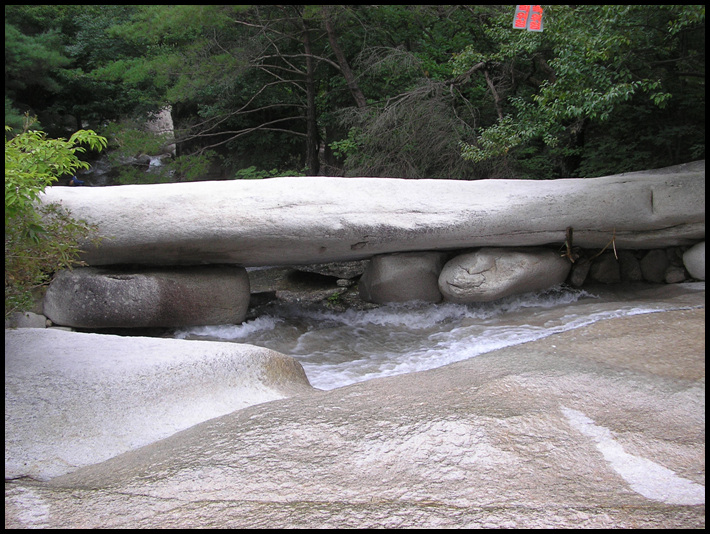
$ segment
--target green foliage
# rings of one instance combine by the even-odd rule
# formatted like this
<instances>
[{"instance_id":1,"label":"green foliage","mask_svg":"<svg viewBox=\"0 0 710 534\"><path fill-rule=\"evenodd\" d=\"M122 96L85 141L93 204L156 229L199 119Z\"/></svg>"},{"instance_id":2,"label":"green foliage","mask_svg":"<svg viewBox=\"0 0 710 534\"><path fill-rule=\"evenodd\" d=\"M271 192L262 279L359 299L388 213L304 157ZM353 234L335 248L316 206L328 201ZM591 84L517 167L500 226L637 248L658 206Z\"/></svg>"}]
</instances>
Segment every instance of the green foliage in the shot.
<instances>
[{"instance_id":1,"label":"green foliage","mask_svg":"<svg viewBox=\"0 0 710 534\"><path fill-rule=\"evenodd\" d=\"M340 140L331 142L329 145L335 156L339 158L346 158L356 155L361 144L361 140L357 139L362 135L358 128L351 128L348 132L347 138Z\"/></svg>"},{"instance_id":2,"label":"green foliage","mask_svg":"<svg viewBox=\"0 0 710 534\"><path fill-rule=\"evenodd\" d=\"M472 134L469 123L475 120L465 94L450 85L453 72L449 59L478 32L477 26L471 23L468 11L454 6L381 6L376 9L363 9L357 13L359 24L370 24L374 35L380 39L376 45L365 45L352 63L358 69L361 86L370 99L368 109L345 109L333 114L345 132L340 139L330 140L329 145L335 156L343 159L344 174L348 176L391 176L411 178L455 178L470 179L476 175L474 165L460 158L459 143ZM351 32L343 26L344 38Z\"/></svg>"},{"instance_id":3,"label":"green foliage","mask_svg":"<svg viewBox=\"0 0 710 534\"><path fill-rule=\"evenodd\" d=\"M345 292L337 292L327 297L326 302L327 305L336 307L344 305L344 301L343 294Z\"/></svg>"},{"instance_id":4,"label":"green foliage","mask_svg":"<svg viewBox=\"0 0 710 534\"><path fill-rule=\"evenodd\" d=\"M637 121L650 118L646 113L649 104L659 111L674 105L680 96L676 68L684 62L698 71L690 75L704 75L704 39L693 42L693 32L703 31L704 9L700 6L674 6L586 5L582 6L545 6L545 31L540 33L511 30L508 12L489 31L489 35L498 39L500 44L495 51L481 54L473 43L453 62L460 74L481 61L499 72L508 69L526 83L507 87L506 114L491 125L481 129L475 143L464 143L462 153L464 158L476 161L509 156L511 149L541 140L546 148L562 147L582 153L582 134L592 126L608 123L620 108L632 103L643 113L626 124L626 137L633 139ZM670 128L656 134L665 137L672 132ZM691 89L686 81L684 91Z\"/></svg>"},{"instance_id":5,"label":"green foliage","mask_svg":"<svg viewBox=\"0 0 710 534\"><path fill-rule=\"evenodd\" d=\"M196 5L177 5L173 6L154 5L138 7L131 19L111 27L111 35L129 43L142 53L131 56L102 62L93 75L99 79L118 81L135 88L153 87L169 102L187 101L204 96L203 91L227 90L233 84L235 75L243 69L244 61L230 31L234 14L242 9L238 6Z\"/></svg>"},{"instance_id":6,"label":"green foliage","mask_svg":"<svg viewBox=\"0 0 710 534\"><path fill-rule=\"evenodd\" d=\"M352 126L347 139L331 144L341 156L345 156L345 168L347 176L381 176L388 177L470 179L474 174L473 166L459 156L460 145L466 134L470 133L466 125L457 114L456 101L443 91L441 85L429 83L411 91L380 108L374 107L353 113L349 121Z\"/></svg>"},{"instance_id":7,"label":"green foliage","mask_svg":"<svg viewBox=\"0 0 710 534\"><path fill-rule=\"evenodd\" d=\"M79 252L79 240L87 238L90 228L85 222L73 220L68 212L59 206L39 204L39 199L42 192L62 175L72 175L79 169L88 167L87 163L80 160L78 154L85 152L84 144L93 150L102 150L106 145L106 140L91 131L78 131L68 139L48 139L44 133L29 129L31 125L27 120L24 131L5 141L5 314L23 310L28 304L32 290L46 283L54 271L69 267L74 263ZM6 136L11 129L6 126Z\"/></svg>"},{"instance_id":8,"label":"green foliage","mask_svg":"<svg viewBox=\"0 0 710 534\"><path fill-rule=\"evenodd\" d=\"M94 228L84 222L73 219L69 211L56 204L39 206L34 213L23 213L15 216L5 230L5 317L16 311L26 311L32 306L34 291L50 282L53 273L64 268L68 268L81 263L76 260L80 251L79 240L89 239Z\"/></svg>"},{"instance_id":9,"label":"green foliage","mask_svg":"<svg viewBox=\"0 0 710 534\"><path fill-rule=\"evenodd\" d=\"M177 177L181 181L193 181L201 179L208 175L212 166L218 157L213 151L207 151L200 154L185 156L180 156L174 159L165 166L163 173Z\"/></svg>"},{"instance_id":10,"label":"green foliage","mask_svg":"<svg viewBox=\"0 0 710 534\"><path fill-rule=\"evenodd\" d=\"M12 111L28 112L39 117L44 129L53 136L62 137L68 132L90 126L94 128L108 120L117 120L120 116L143 111L155 104L155 92L145 85L139 92L113 80L102 80L94 77L92 71L101 67L104 63L143 53L140 49L113 35L109 28L128 19L136 6L84 5L30 5L26 6L6 6L6 82L5 95L12 107L6 106L6 123L19 127Z\"/></svg>"},{"instance_id":11,"label":"green foliage","mask_svg":"<svg viewBox=\"0 0 710 534\"><path fill-rule=\"evenodd\" d=\"M254 166L252 166L247 168L241 169L235 172L234 179L246 180L261 179L283 176L283 177L292 176L302 176L305 174L299 171L274 169L268 170L259 170Z\"/></svg>"},{"instance_id":12,"label":"green foliage","mask_svg":"<svg viewBox=\"0 0 710 534\"><path fill-rule=\"evenodd\" d=\"M92 150L99 151L106 147L106 139L89 130L76 131L69 139L50 139L42 132L29 129L32 121L28 121L23 132L5 141L5 222L19 214L31 212L34 204L47 186L56 181L59 176L74 174L78 169L89 169L89 163L80 160L77 155L86 152L85 148L77 145L86 144ZM6 133L12 130L6 126Z\"/></svg>"},{"instance_id":13,"label":"green foliage","mask_svg":"<svg viewBox=\"0 0 710 534\"><path fill-rule=\"evenodd\" d=\"M108 124L101 132L108 140L109 146L111 150L111 157L115 164L119 164L121 160L133 158L143 154L158 154L162 152L165 146L171 142L167 134L163 135L148 131L145 127L134 120L127 120L119 123L115 122Z\"/></svg>"},{"instance_id":14,"label":"green foliage","mask_svg":"<svg viewBox=\"0 0 710 534\"><path fill-rule=\"evenodd\" d=\"M347 175L466 178L499 177L542 178L615 173L633 164L637 168L668 165L704 157L704 5L545 5L545 29L542 34L512 29L513 5L371 5L315 6L257 5L27 5L6 7L6 124L20 129L22 113L31 109L52 137L64 137L67 131L135 120L143 124L150 113L172 105L179 157L146 174L145 168L121 164L127 154L149 154L156 143L142 133L123 140L115 160L121 183L202 179L218 161L225 170L220 176L254 177L278 169L313 167L317 147L328 146L339 160L327 160L330 172ZM334 49L340 48L353 75L348 80ZM338 47L329 41L325 19L331 21ZM354 98L353 79L367 102Z\"/></svg>"},{"instance_id":15,"label":"green foliage","mask_svg":"<svg viewBox=\"0 0 710 534\"><path fill-rule=\"evenodd\" d=\"M12 129L17 129L22 128L24 122L24 118L22 113L15 107L13 101L5 95L5 124ZM6 138L7 136L7 130L6 132Z\"/></svg>"},{"instance_id":16,"label":"green foliage","mask_svg":"<svg viewBox=\"0 0 710 534\"><path fill-rule=\"evenodd\" d=\"M16 95L30 86L38 86L49 91L57 90L59 87L52 75L53 72L69 63L69 59L61 52L60 37L56 31L48 31L32 37L23 34L18 28L5 22L5 65L7 81L6 92Z\"/></svg>"}]
</instances>

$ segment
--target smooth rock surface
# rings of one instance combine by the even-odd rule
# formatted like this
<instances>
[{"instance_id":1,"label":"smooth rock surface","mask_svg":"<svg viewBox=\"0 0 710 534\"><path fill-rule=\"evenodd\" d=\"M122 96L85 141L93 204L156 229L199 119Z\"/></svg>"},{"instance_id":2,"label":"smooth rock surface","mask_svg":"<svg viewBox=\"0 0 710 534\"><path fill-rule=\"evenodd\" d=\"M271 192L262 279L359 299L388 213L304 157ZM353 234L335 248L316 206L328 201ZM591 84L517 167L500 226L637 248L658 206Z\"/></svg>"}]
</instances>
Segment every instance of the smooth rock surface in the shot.
<instances>
[{"instance_id":1,"label":"smooth rock surface","mask_svg":"<svg viewBox=\"0 0 710 534\"><path fill-rule=\"evenodd\" d=\"M45 480L112 457L168 436L198 423L252 405L312 390L301 365L292 358L264 348L230 343L89 334L50 329L5 330L5 478L29 477Z\"/></svg>"},{"instance_id":2,"label":"smooth rock surface","mask_svg":"<svg viewBox=\"0 0 710 534\"><path fill-rule=\"evenodd\" d=\"M701 280L705 280L705 241L704 241L695 245L685 252L683 256L683 262L686 268L692 277Z\"/></svg>"},{"instance_id":3,"label":"smooth rock surface","mask_svg":"<svg viewBox=\"0 0 710 534\"><path fill-rule=\"evenodd\" d=\"M31 312L15 312L5 319L5 328L45 328L47 325L47 318L43 315L38 314Z\"/></svg>"},{"instance_id":4,"label":"smooth rock surface","mask_svg":"<svg viewBox=\"0 0 710 534\"><path fill-rule=\"evenodd\" d=\"M567 227L573 227L575 245L589 248L606 246L614 235L617 248L647 248L693 244L705 236L705 162L701 161L668 168L587 179L533 180L413 180L378 178L301 177L84 188L48 187L42 201L62 203L74 216L96 225L103 240L97 248L86 243L83 259L90 265L140 263L160 265L177 264L235 263L247 266L308 264L362 259L384 253L435 250L449 250L489 246L532 246L564 243Z\"/></svg>"},{"instance_id":5,"label":"smooth rock surface","mask_svg":"<svg viewBox=\"0 0 710 534\"><path fill-rule=\"evenodd\" d=\"M446 254L437 252L413 252L406 253L379 255L372 258L366 268L360 280L359 287L360 296L364 301L378 303L390 303L414 301L419 301L437 303L443 299L438 286L438 279L446 258Z\"/></svg>"},{"instance_id":6,"label":"smooth rock surface","mask_svg":"<svg viewBox=\"0 0 710 534\"><path fill-rule=\"evenodd\" d=\"M42 484L21 480L6 484L6 528L541 528L703 528L705 523L704 492L705 425L704 421L705 317L704 308L633 316L598 323L425 372L369 381L338 389L254 406L204 423L156 443Z\"/></svg>"},{"instance_id":7,"label":"smooth rock surface","mask_svg":"<svg viewBox=\"0 0 710 534\"><path fill-rule=\"evenodd\" d=\"M221 324L238 324L244 321L249 304L250 294L249 278L245 269L237 266L214 265L174 268L135 268L128 270L105 268L80 267L59 272L49 286L44 299L44 314L57 325L86 328L170 327Z\"/></svg>"},{"instance_id":8,"label":"smooth rock surface","mask_svg":"<svg viewBox=\"0 0 710 534\"><path fill-rule=\"evenodd\" d=\"M448 261L441 271L438 281L438 286L445 300L458 303L481 302L488 302L512 295L547 289L563 283L570 271L572 264L553 250L539 248L493 248L487 247L473 252L457 256Z\"/></svg>"}]
</instances>

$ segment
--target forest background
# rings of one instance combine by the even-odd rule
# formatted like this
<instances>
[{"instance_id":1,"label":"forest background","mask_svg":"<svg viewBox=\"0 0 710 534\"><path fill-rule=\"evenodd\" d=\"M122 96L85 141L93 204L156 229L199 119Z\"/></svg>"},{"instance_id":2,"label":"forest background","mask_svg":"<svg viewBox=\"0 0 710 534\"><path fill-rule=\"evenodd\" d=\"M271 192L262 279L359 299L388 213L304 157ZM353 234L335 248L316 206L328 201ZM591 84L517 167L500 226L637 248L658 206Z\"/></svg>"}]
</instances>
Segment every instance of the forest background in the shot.
<instances>
[{"instance_id":1,"label":"forest background","mask_svg":"<svg viewBox=\"0 0 710 534\"><path fill-rule=\"evenodd\" d=\"M246 178L293 174L453 179L591 177L682 163L705 158L705 5L600 5L544 6L544 32L513 29L514 5L221 6L5 5L5 124L22 132L23 116L37 116L41 129L50 137L65 138L82 129L92 129L109 140L108 152L117 170L116 183ZM156 137L144 128L148 117L169 107L175 125L175 154L158 173L148 173L134 159L141 154L158 154L170 140ZM90 149L80 157L90 160L98 155Z\"/></svg>"}]
</instances>

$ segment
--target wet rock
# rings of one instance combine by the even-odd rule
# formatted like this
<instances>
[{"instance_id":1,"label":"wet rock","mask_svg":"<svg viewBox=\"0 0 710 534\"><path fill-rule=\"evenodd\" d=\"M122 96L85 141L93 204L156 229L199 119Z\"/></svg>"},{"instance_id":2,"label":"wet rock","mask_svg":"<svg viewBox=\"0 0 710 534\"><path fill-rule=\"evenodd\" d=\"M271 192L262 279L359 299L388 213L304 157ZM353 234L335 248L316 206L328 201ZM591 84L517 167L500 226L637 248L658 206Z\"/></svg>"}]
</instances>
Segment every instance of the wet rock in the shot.
<instances>
[{"instance_id":1,"label":"wet rock","mask_svg":"<svg viewBox=\"0 0 710 534\"><path fill-rule=\"evenodd\" d=\"M51 283L44 299L44 313L57 325L86 328L116 328L192 326L222 324L239 324L244 320L249 303L250 293L249 280L245 270L241 267L212 265L175 268L80 268L60 272Z\"/></svg>"},{"instance_id":2,"label":"wet rock","mask_svg":"<svg viewBox=\"0 0 710 534\"><path fill-rule=\"evenodd\" d=\"M665 280L665 274L669 264L668 258L665 250L661 249L655 249L647 252L640 262L640 266L643 276L646 281L657 283L663 283Z\"/></svg>"},{"instance_id":3,"label":"wet rock","mask_svg":"<svg viewBox=\"0 0 710 534\"><path fill-rule=\"evenodd\" d=\"M606 252L593 260L590 269L589 275L592 280L603 283L617 283L621 281L620 264L613 252Z\"/></svg>"},{"instance_id":4,"label":"wet rock","mask_svg":"<svg viewBox=\"0 0 710 534\"><path fill-rule=\"evenodd\" d=\"M438 283L440 291L447 301L462 303L471 302L483 302L495 300L512 295L547 289L564 282L570 271L571 263L553 250L530 248L483 248L478 251L457 256L448 261L441 272Z\"/></svg>"},{"instance_id":5,"label":"wet rock","mask_svg":"<svg viewBox=\"0 0 710 534\"><path fill-rule=\"evenodd\" d=\"M619 271L621 279L625 281L639 282L643 280L643 276L639 262L636 256L635 252L626 250L619 250L618 253Z\"/></svg>"},{"instance_id":6,"label":"wet rock","mask_svg":"<svg viewBox=\"0 0 710 534\"><path fill-rule=\"evenodd\" d=\"M198 423L254 404L312 391L301 365L292 358L264 348L232 343L90 334L48 329L5 330L5 478L28 477L45 480L106 459L171 435Z\"/></svg>"},{"instance_id":7,"label":"wet rock","mask_svg":"<svg viewBox=\"0 0 710 534\"><path fill-rule=\"evenodd\" d=\"M6 485L5 528L165 528L437 528L705 528L704 309L640 315L605 321L425 372L380 379L254 406L204 423L156 443L41 484L18 480Z\"/></svg>"},{"instance_id":8,"label":"wet rock","mask_svg":"<svg viewBox=\"0 0 710 534\"><path fill-rule=\"evenodd\" d=\"M664 276L664 281L669 284L680 283L686 280L687 278L685 270L683 267L671 265L667 269Z\"/></svg>"},{"instance_id":9,"label":"wet rock","mask_svg":"<svg viewBox=\"0 0 710 534\"><path fill-rule=\"evenodd\" d=\"M360 280L359 288L360 296L365 301L377 303L386 303L416 301L420 301L436 303L442 301L442 296L439 290L438 279L447 255L439 252L414 252L380 255L372 258Z\"/></svg>"},{"instance_id":10,"label":"wet rock","mask_svg":"<svg viewBox=\"0 0 710 534\"><path fill-rule=\"evenodd\" d=\"M588 274L591 267L591 261L587 258L579 258L572 266L569 278L569 283L574 287L581 287L587 279Z\"/></svg>"},{"instance_id":11,"label":"wet rock","mask_svg":"<svg viewBox=\"0 0 710 534\"><path fill-rule=\"evenodd\" d=\"M699 280L705 280L705 241L704 241L695 245L685 252L682 257L684 265L692 277Z\"/></svg>"}]
</instances>

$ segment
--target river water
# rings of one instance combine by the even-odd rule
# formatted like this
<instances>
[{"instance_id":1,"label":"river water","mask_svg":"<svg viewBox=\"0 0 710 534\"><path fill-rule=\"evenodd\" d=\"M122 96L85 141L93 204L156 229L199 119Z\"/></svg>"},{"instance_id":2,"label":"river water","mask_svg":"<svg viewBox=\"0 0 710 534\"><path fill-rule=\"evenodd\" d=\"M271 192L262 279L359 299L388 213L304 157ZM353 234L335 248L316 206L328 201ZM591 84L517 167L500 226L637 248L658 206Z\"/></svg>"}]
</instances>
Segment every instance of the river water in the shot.
<instances>
[{"instance_id":1,"label":"river water","mask_svg":"<svg viewBox=\"0 0 710 534\"><path fill-rule=\"evenodd\" d=\"M351 310L336 312L325 309L314 310L293 304L276 305L266 314L239 325L222 325L197 327L176 331L175 338L207 339L251 344L269 348L299 359L313 387L327 390L369 379L431 369L505 347L537 339L611 318L670 310L704 307L704 282L669 285L624 285L579 289L564 287L502 299L496 302L464 305L451 303L433 304L416 303L389 305L366 311Z\"/></svg>"}]
</instances>

